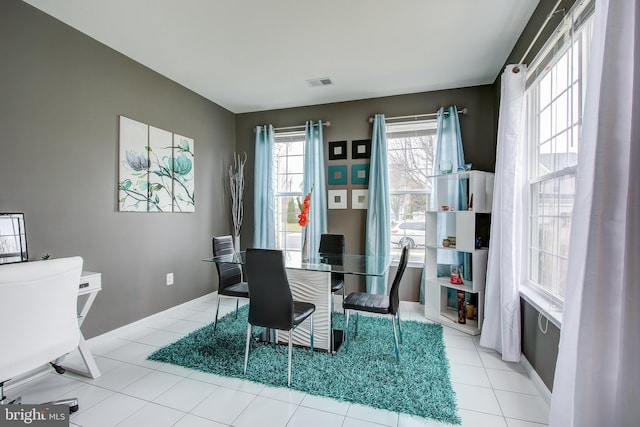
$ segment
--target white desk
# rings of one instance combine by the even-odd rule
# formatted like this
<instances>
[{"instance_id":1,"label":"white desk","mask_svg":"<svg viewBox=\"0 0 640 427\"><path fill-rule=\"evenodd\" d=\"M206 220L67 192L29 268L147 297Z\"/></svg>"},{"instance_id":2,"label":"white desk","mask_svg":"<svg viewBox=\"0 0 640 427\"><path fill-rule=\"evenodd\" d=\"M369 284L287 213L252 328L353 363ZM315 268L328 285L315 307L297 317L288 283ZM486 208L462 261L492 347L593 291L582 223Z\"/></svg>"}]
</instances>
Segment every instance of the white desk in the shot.
<instances>
[{"instance_id":1,"label":"white desk","mask_svg":"<svg viewBox=\"0 0 640 427\"><path fill-rule=\"evenodd\" d=\"M78 317L78 324L79 330L98 293L101 289L101 273L82 271L79 286L78 296L85 295L89 295L81 308ZM63 365L64 360L66 356L59 357L55 363L62 366L69 371L92 378L96 378L100 376L100 372L83 335L80 329L80 337L78 349L87 369L81 370Z\"/></svg>"}]
</instances>

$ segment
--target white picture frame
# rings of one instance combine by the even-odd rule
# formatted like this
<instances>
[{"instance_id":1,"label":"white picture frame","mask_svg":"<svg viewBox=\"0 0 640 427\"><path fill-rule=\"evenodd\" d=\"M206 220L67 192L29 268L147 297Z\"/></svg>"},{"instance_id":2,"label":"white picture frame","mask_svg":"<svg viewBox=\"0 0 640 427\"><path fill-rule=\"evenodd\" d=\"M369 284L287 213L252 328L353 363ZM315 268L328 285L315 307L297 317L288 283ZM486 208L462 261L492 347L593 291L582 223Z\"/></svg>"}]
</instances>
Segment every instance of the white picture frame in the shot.
<instances>
[{"instance_id":1,"label":"white picture frame","mask_svg":"<svg viewBox=\"0 0 640 427\"><path fill-rule=\"evenodd\" d=\"M352 189L352 209L368 209L368 189Z\"/></svg>"},{"instance_id":2,"label":"white picture frame","mask_svg":"<svg viewBox=\"0 0 640 427\"><path fill-rule=\"evenodd\" d=\"M328 203L328 209L347 209L347 191L345 188L340 190L328 190L328 199L327 197Z\"/></svg>"}]
</instances>

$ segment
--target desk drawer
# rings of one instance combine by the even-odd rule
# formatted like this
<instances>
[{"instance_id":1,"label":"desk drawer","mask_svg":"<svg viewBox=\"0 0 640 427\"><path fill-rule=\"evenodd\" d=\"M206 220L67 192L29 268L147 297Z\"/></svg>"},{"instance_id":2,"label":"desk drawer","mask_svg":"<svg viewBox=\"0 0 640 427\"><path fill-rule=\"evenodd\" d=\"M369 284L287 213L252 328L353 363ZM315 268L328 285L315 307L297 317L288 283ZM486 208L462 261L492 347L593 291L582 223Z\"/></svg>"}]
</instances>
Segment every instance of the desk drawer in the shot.
<instances>
[{"instance_id":1,"label":"desk drawer","mask_svg":"<svg viewBox=\"0 0 640 427\"><path fill-rule=\"evenodd\" d=\"M81 295L101 290L101 273L85 272L83 271L81 275L79 284L78 295Z\"/></svg>"}]
</instances>

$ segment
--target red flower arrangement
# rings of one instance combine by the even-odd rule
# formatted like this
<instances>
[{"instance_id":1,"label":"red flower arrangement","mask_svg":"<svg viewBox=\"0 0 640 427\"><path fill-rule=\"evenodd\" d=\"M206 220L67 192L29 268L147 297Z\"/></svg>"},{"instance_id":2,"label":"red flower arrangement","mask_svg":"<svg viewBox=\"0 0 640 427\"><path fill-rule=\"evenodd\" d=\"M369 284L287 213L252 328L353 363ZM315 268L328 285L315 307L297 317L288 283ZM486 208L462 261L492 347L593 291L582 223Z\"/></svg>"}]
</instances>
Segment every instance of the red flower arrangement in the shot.
<instances>
[{"instance_id":1,"label":"red flower arrangement","mask_svg":"<svg viewBox=\"0 0 640 427\"><path fill-rule=\"evenodd\" d=\"M303 227L307 226L309 222L310 202L311 196L311 192L305 196L304 200L301 204L298 198L298 205L301 212L298 216L298 224Z\"/></svg>"}]
</instances>

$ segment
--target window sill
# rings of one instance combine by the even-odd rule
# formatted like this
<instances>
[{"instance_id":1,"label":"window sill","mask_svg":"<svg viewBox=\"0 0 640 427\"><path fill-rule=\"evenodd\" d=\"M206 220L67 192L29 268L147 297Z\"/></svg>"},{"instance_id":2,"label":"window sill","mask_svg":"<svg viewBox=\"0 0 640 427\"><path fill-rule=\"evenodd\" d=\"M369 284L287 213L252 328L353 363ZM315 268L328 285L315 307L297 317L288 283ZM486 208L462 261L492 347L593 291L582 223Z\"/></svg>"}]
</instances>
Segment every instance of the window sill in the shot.
<instances>
[{"instance_id":1,"label":"window sill","mask_svg":"<svg viewBox=\"0 0 640 427\"><path fill-rule=\"evenodd\" d=\"M418 268L422 269L424 266L424 260L409 260L407 263L407 268ZM399 263L399 259L395 259L391 262L390 267L397 267Z\"/></svg>"},{"instance_id":2,"label":"window sill","mask_svg":"<svg viewBox=\"0 0 640 427\"><path fill-rule=\"evenodd\" d=\"M551 304L548 297L546 297L531 287L523 284L520 288L520 297L522 298L531 305L557 327L561 330L563 312L563 308Z\"/></svg>"}]
</instances>

